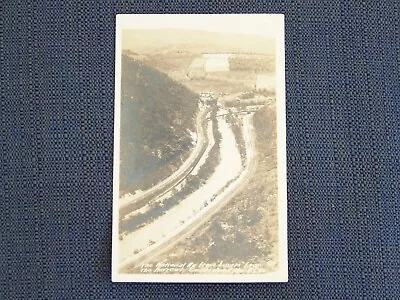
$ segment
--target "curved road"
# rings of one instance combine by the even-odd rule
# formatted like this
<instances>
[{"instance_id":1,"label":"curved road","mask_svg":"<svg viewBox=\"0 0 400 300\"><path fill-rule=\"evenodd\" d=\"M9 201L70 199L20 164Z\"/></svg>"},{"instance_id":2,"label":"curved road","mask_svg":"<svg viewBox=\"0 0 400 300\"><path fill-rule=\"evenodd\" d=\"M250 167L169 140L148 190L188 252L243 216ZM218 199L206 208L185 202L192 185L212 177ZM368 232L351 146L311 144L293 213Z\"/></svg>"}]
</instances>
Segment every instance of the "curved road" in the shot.
<instances>
[{"instance_id":1,"label":"curved road","mask_svg":"<svg viewBox=\"0 0 400 300\"><path fill-rule=\"evenodd\" d=\"M200 159L204 153L206 146L207 140L204 133L203 122L207 113L212 109L206 108L200 112L197 116L196 121L197 133L198 139L195 148L190 155L186 161L181 165L179 169L162 181L157 184L151 188L137 195L132 196L130 199L125 201L119 205L120 212L120 216L129 213L122 209L145 198L159 193L163 189L167 188L168 189L162 192L164 193L171 189L186 177L187 173L191 171Z\"/></svg>"},{"instance_id":2,"label":"curved road","mask_svg":"<svg viewBox=\"0 0 400 300\"><path fill-rule=\"evenodd\" d=\"M255 172L258 164L258 157L255 153L254 139L250 125L250 119L253 115L244 117L244 124L246 147L246 165L241 174L230 186L228 186L226 195L223 195L221 199L210 203L208 207L199 212L198 216L175 232L169 237L160 243L158 242L148 248L127 261L121 266L120 273L128 273L133 269L151 260L167 251L172 250L175 245L194 233L203 225L207 222L217 213L238 193L244 188Z\"/></svg>"}]
</instances>

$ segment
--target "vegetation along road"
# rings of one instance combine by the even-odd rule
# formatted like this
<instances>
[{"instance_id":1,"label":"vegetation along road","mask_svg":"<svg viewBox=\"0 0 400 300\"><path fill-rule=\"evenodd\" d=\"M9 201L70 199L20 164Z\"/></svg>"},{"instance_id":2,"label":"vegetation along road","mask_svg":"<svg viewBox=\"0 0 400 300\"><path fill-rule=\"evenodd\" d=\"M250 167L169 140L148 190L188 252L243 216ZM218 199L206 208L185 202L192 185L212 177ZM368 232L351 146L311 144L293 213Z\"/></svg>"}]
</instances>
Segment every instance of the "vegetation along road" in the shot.
<instances>
[{"instance_id":1,"label":"vegetation along road","mask_svg":"<svg viewBox=\"0 0 400 300\"><path fill-rule=\"evenodd\" d=\"M165 179L146 191L132 195L128 195L122 198L119 206L120 210L119 215L121 219L130 212L132 204L136 204L150 197L160 196L169 191L185 178L196 165L204 154L208 142L204 132L204 123L206 119L205 117L211 109L206 107L201 110L198 115L196 120L197 136L196 146L184 163L180 166L178 170Z\"/></svg>"},{"instance_id":2,"label":"vegetation along road","mask_svg":"<svg viewBox=\"0 0 400 300\"><path fill-rule=\"evenodd\" d=\"M251 177L255 170L257 165L252 128L252 113L243 117L243 134L245 142L246 152L246 161L243 166L240 162L240 155L235 143L235 138L227 123L223 118L218 121L219 129L222 133L221 154L221 161L214 174L204 186L187 197L182 203L171 209L164 215L150 224L127 236L122 242L120 246L120 270L124 273L129 273L131 269L150 260L156 256L171 249L174 245L194 232L204 224L227 203L235 195L243 188ZM235 167L235 162L239 163Z\"/></svg>"}]
</instances>

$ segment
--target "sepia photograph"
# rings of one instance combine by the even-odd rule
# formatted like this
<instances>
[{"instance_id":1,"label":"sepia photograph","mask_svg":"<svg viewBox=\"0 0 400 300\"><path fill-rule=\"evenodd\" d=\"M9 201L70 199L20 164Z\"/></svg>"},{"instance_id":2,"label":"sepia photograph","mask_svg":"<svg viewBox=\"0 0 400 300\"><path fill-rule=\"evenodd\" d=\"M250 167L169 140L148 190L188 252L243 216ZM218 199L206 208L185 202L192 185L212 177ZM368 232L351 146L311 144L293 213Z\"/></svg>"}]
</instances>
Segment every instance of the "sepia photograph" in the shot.
<instances>
[{"instance_id":1,"label":"sepia photograph","mask_svg":"<svg viewBox=\"0 0 400 300\"><path fill-rule=\"evenodd\" d=\"M116 25L115 78L115 98L112 281L121 282L284 282L288 281L287 250L287 233L285 89L284 16L275 14L170 15L117 15Z\"/></svg>"}]
</instances>

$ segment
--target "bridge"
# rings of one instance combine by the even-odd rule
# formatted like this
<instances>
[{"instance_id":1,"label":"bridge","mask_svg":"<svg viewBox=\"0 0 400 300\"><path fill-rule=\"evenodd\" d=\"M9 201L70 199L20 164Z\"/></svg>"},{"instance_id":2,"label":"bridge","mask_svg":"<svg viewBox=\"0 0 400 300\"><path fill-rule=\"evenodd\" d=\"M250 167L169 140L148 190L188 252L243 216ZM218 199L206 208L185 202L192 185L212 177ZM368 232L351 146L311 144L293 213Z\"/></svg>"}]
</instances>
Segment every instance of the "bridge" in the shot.
<instances>
[{"instance_id":1,"label":"bridge","mask_svg":"<svg viewBox=\"0 0 400 300\"><path fill-rule=\"evenodd\" d=\"M230 114L235 115L245 115L254 112L258 111L261 108L250 108L252 109L243 110L232 112L231 111L227 113L219 114L215 116L217 118L226 116ZM211 120L211 117L208 117L205 119L210 120Z\"/></svg>"}]
</instances>

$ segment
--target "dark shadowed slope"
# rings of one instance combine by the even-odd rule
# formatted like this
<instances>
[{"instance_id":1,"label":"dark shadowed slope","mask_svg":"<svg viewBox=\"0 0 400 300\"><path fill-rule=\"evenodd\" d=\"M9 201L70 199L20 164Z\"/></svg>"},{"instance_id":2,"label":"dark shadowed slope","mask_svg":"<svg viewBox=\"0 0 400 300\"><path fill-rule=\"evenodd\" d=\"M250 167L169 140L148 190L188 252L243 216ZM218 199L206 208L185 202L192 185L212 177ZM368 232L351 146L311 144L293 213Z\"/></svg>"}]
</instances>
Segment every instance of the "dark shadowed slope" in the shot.
<instances>
[{"instance_id":1,"label":"dark shadowed slope","mask_svg":"<svg viewBox=\"0 0 400 300\"><path fill-rule=\"evenodd\" d=\"M193 142L189 132L195 132L195 118L198 107L198 96L180 84L174 81L164 74L128 57L123 54L122 60L121 115L120 168L120 190L127 191L135 187L143 178L177 160L193 148Z\"/></svg>"}]
</instances>

